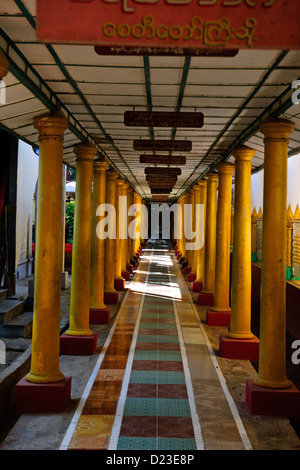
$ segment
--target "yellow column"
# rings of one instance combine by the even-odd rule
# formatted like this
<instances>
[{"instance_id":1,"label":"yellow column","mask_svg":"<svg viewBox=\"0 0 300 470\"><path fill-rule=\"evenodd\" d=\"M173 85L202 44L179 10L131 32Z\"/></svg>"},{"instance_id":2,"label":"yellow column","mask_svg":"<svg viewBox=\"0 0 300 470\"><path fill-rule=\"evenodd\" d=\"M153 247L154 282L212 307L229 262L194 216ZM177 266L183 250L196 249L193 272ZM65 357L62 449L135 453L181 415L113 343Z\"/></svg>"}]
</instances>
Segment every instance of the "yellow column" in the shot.
<instances>
[{"instance_id":1,"label":"yellow column","mask_svg":"<svg viewBox=\"0 0 300 470\"><path fill-rule=\"evenodd\" d=\"M124 198L127 197L127 203L125 208L124 206L124 214L122 214L123 218L122 222L124 225L122 233L123 233L125 238L123 240L122 238L121 251L121 273L122 277L126 280L130 280L130 274L127 268L130 260L128 258L128 197L127 192L129 188L129 183L125 182L124 183L122 189L122 195Z\"/></svg>"},{"instance_id":2,"label":"yellow column","mask_svg":"<svg viewBox=\"0 0 300 470\"><path fill-rule=\"evenodd\" d=\"M127 191L127 253L126 268L131 274L133 271L133 266L131 261L132 257L131 255L132 247L132 240L130 236L129 235L128 228L132 218L129 214L129 210L132 203L132 199L133 189L130 185Z\"/></svg>"},{"instance_id":3,"label":"yellow column","mask_svg":"<svg viewBox=\"0 0 300 470\"><path fill-rule=\"evenodd\" d=\"M135 203L137 207L136 206L137 211L135 221L135 226L137 237L134 244L134 256L139 259L140 251L140 246L141 240L140 236L141 222L138 220L141 220L141 196L135 192L134 197L134 203Z\"/></svg>"},{"instance_id":4,"label":"yellow column","mask_svg":"<svg viewBox=\"0 0 300 470\"><path fill-rule=\"evenodd\" d=\"M120 212L121 208L120 204L121 204L120 198L122 197L123 193L123 189L124 181L121 177L116 180L116 237L114 271L114 285L115 289L119 290L123 290L125 287L125 281L121 274L122 266L122 251L123 241L120 237L120 226L122 226L123 216Z\"/></svg>"},{"instance_id":5,"label":"yellow column","mask_svg":"<svg viewBox=\"0 0 300 470\"><path fill-rule=\"evenodd\" d=\"M231 203L232 181L232 175L234 168L234 166L228 163L221 163L217 165L217 170L219 174L219 186L218 199L217 220L216 243L216 261L215 284L214 304L209 312L222 312L224 316L214 317L218 318L221 323L226 322L223 326L227 326L227 322L230 321L230 307L229 303L230 287L230 244L231 222Z\"/></svg>"},{"instance_id":6,"label":"yellow column","mask_svg":"<svg viewBox=\"0 0 300 470\"><path fill-rule=\"evenodd\" d=\"M228 337L238 339L250 339L254 337L251 331L251 160L255 154L254 150L246 146L235 149L232 153L235 158L235 192L234 215L234 236L232 266L232 286L231 309L231 319L229 332L227 334Z\"/></svg>"},{"instance_id":7,"label":"yellow column","mask_svg":"<svg viewBox=\"0 0 300 470\"><path fill-rule=\"evenodd\" d=\"M60 282L62 239L61 225L62 213L62 184L63 134L68 126L65 116L59 111L53 114L37 117L34 121L34 127L39 131L39 172L38 176L39 184L37 207L36 248L35 255L35 288L33 322L31 367L30 372L25 376L29 382L40 383L54 382L63 380L64 376L59 369L60 339Z\"/></svg>"},{"instance_id":8,"label":"yellow column","mask_svg":"<svg viewBox=\"0 0 300 470\"><path fill-rule=\"evenodd\" d=\"M264 194L263 213L264 217L263 232L261 288L260 337L259 372L255 381L256 385L277 389L290 387L290 382L286 376L286 217L287 195L287 172L288 138L294 128L294 124L288 120L282 119L270 118L260 125L260 131L265 135L264 182Z\"/></svg>"},{"instance_id":9,"label":"yellow column","mask_svg":"<svg viewBox=\"0 0 300 470\"><path fill-rule=\"evenodd\" d=\"M128 245L127 265L131 273L133 271L133 267L135 263L133 259L134 241L128 233ZM133 205L134 201L134 189L131 187L129 187L127 193L128 201L127 207L128 209L127 214L129 214L129 210L132 205ZM133 216L132 215L128 215L128 228L129 226L133 220Z\"/></svg>"},{"instance_id":10,"label":"yellow column","mask_svg":"<svg viewBox=\"0 0 300 470\"><path fill-rule=\"evenodd\" d=\"M188 280L189 282L193 282L196 278L197 274L197 265L196 252L194 249L190 249L192 250L189 250L190 256L190 261L191 271L188 276ZM195 184L190 190L190 198L188 203L192 205L191 220L191 228L194 233L195 231L195 196L196 198L195 191L199 188ZM195 241L195 236L194 239L189 240L188 242L190 243L194 243Z\"/></svg>"},{"instance_id":11,"label":"yellow column","mask_svg":"<svg viewBox=\"0 0 300 470\"><path fill-rule=\"evenodd\" d=\"M72 255L71 290L69 327L65 334L72 336L89 336L94 334L89 327L90 288L91 262L91 227L92 205L92 193L93 163L94 157L97 153L96 147L88 143L75 146L76 160L76 194L74 224L73 250Z\"/></svg>"},{"instance_id":12,"label":"yellow column","mask_svg":"<svg viewBox=\"0 0 300 470\"><path fill-rule=\"evenodd\" d=\"M184 224L184 216L185 218L184 211L184 205L186 204L187 196L188 195L184 194L181 196L182 200L181 204L182 218L182 231L181 246L183 263L185 266L187 262L187 257L185 241Z\"/></svg>"},{"instance_id":13,"label":"yellow column","mask_svg":"<svg viewBox=\"0 0 300 470\"><path fill-rule=\"evenodd\" d=\"M192 264L193 254L192 250L188 249L187 248L188 244L192 241L188 238L186 230L184 225L185 240L186 244L186 254L188 260L188 264L186 268L186 272L187 274L191 273L192 269ZM192 211L188 213L187 208L186 209L184 218L184 222L190 229L191 231L193 222L192 221ZM186 203L186 205L192 206L193 200L193 188L190 188L187 194Z\"/></svg>"},{"instance_id":14,"label":"yellow column","mask_svg":"<svg viewBox=\"0 0 300 470\"><path fill-rule=\"evenodd\" d=\"M206 175L207 181L207 195L205 233L205 250L204 273L204 278L203 289L199 295L198 299L198 303L202 305L212 305L214 296L215 280L216 245L216 228L217 206L217 198L218 176L216 173L209 173Z\"/></svg>"},{"instance_id":15,"label":"yellow column","mask_svg":"<svg viewBox=\"0 0 300 470\"><path fill-rule=\"evenodd\" d=\"M196 251L197 268L196 272L197 276L195 281L192 284L192 291L196 292L200 292L202 290L204 281L205 254L205 242L204 238L205 230L206 203L207 191L207 184L206 180L198 180L199 190L198 202L195 203L203 205L204 210L203 215L203 221L201 217L199 221L198 221L196 216L196 224L197 238L200 238L200 229L203 234L203 246Z\"/></svg>"},{"instance_id":16,"label":"yellow column","mask_svg":"<svg viewBox=\"0 0 300 470\"><path fill-rule=\"evenodd\" d=\"M181 215L176 222L178 224L178 228L177 226L180 235L178 239L177 240L177 251L176 256L179 262L182 257L183 245L183 198L184 197L180 196L177 202L179 205L180 209L180 213Z\"/></svg>"},{"instance_id":17,"label":"yellow column","mask_svg":"<svg viewBox=\"0 0 300 470\"><path fill-rule=\"evenodd\" d=\"M108 224L113 233L108 236L105 241L105 266L104 289L104 299L105 303L117 303L118 299L118 294L114 286L114 266L116 243L116 220L115 215L111 212L108 216ZM112 170L107 172L106 191L106 203L116 209L116 181L118 174L116 170Z\"/></svg>"},{"instance_id":18,"label":"yellow column","mask_svg":"<svg viewBox=\"0 0 300 470\"><path fill-rule=\"evenodd\" d=\"M142 215L141 226L142 224L142 230L141 234L143 235L142 240L142 245L143 247L148 239L148 230L147 232L148 224L148 208L147 201L144 199L142 199L143 210Z\"/></svg>"},{"instance_id":19,"label":"yellow column","mask_svg":"<svg viewBox=\"0 0 300 470\"><path fill-rule=\"evenodd\" d=\"M90 294L90 323L92 324L100 322L102 323L109 320L109 310L104 303L104 267L105 245L105 241L103 237L97 235L97 226L100 220L102 220L104 216L100 218L97 214L97 208L105 204L106 186L106 171L109 163L103 159L94 161L93 195L92 208L92 220L91 243L91 271Z\"/></svg>"}]
</instances>

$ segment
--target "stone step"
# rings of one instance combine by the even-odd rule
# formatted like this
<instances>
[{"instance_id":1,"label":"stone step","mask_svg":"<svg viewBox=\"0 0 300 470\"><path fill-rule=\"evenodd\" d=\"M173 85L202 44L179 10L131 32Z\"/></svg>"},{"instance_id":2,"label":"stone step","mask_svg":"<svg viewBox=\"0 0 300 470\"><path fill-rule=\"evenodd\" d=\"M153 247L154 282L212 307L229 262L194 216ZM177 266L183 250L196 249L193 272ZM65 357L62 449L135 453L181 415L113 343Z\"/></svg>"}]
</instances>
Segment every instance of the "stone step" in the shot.
<instances>
[{"instance_id":1,"label":"stone step","mask_svg":"<svg viewBox=\"0 0 300 470\"><path fill-rule=\"evenodd\" d=\"M0 322L2 323L6 323L18 315L23 311L24 300L11 299L7 299L0 303Z\"/></svg>"},{"instance_id":2,"label":"stone step","mask_svg":"<svg viewBox=\"0 0 300 470\"><path fill-rule=\"evenodd\" d=\"M7 295L8 289L0 289L0 302L4 301L6 299Z\"/></svg>"},{"instance_id":3,"label":"stone step","mask_svg":"<svg viewBox=\"0 0 300 470\"><path fill-rule=\"evenodd\" d=\"M33 312L24 312L15 317L2 325L0 332L3 331L5 335L4 337L15 338L27 338L31 336L32 332Z\"/></svg>"}]
</instances>

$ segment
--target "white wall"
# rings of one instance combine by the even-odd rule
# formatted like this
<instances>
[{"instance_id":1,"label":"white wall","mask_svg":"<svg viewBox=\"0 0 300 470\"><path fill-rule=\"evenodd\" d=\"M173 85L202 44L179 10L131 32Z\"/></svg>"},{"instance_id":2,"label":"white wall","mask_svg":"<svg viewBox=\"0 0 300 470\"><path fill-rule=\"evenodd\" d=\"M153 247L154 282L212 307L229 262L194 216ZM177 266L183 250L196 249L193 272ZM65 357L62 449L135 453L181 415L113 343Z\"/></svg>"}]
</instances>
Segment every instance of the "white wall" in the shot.
<instances>
[{"instance_id":1,"label":"white wall","mask_svg":"<svg viewBox=\"0 0 300 470\"><path fill-rule=\"evenodd\" d=\"M292 157L288 158L288 166L287 193L287 208L290 203L294 214L296 207L298 203L300 208L300 154L299 154ZM255 206L258 213L260 206L263 210L263 186L264 170L261 171L252 175L251 180L251 213L253 210Z\"/></svg>"},{"instance_id":2,"label":"white wall","mask_svg":"<svg viewBox=\"0 0 300 470\"><path fill-rule=\"evenodd\" d=\"M38 174L38 157L34 152L31 146L19 140L18 155L17 195L16 235L16 270L20 260L28 259L31 255L31 230L33 215L33 197Z\"/></svg>"}]
</instances>

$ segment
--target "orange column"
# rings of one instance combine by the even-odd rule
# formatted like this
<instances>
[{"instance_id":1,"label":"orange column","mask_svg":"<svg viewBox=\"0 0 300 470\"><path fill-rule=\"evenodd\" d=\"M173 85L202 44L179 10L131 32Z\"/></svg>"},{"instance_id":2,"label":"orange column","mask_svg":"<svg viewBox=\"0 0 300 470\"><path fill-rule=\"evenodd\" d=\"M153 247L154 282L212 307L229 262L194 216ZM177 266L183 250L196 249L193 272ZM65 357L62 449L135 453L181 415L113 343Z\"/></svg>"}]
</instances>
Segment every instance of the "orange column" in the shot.
<instances>
[{"instance_id":1,"label":"orange column","mask_svg":"<svg viewBox=\"0 0 300 470\"><path fill-rule=\"evenodd\" d=\"M116 251L116 181L118 174L116 170L107 171L106 192L106 202L108 210L107 223L108 221L108 233L105 242L105 266L104 289L104 300L105 304L114 304L118 302L118 293L114 286L114 278L115 274L114 271Z\"/></svg>"},{"instance_id":2,"label":"orange column","mask_svg":"<svg viewBox=\"0 0 300 470\"><path fill-rule=\"evenodd\" d=\"M211 309L207 311L207 324L214 326L229 326L230 322L230 317L231 311L229 302L230 296L230 245L231 223L231 205L232 183L232 174L234 169L234 165L227 163L221 163L216 166L219 173L219 184L218 201L217 220L216 243L216 260L215 285L214 304Z\"/></svg>"},{"instance_id":3,"label":"orange column","mask_svg":"<svg viewBox=\"0 0 300 470\"><path fill-rule=\"evenodd\" d=\"M26 412L35 412L62 411L67 407L71 397L71 377L65 377L59 368L60 344L60 308L61 288L60 281L62 242L61 220L62 216L62 175L63 153L63 135L68 125L67 119L61 111L37 117L34 121L34 127L39 131L39 187L37 205L37 218L35 272L35 288L33 322L31 365L29 373L16 385L15 394L16 407L19 413Z\"/></svg>"},{"instance_id":4,"label":"orange column","mask_svg":"<svg viewBox=\"0 0 300 470\"><path fill-rule=\"evenodd\" d=\"M61 338L61 353L66 354L81 354L94 353L96 346L97 336L90 328L90 303L91 247L92 194L93 162L97 152L97 148L89 143L84 143L75 146L76 160L76 192L72 262L70 307L69 327Z\"/></svg>"},{"instance_id":5,"label":"orange column","mask_svg":"<svg viewBox=\"0 0 300 470\"><path fill-rule=\"evenodd\" d=\"M101 226L101 222L105 214L104 210L106 191L106 171L108 166L108 162L104 160L95 160L94 165L93 194L92 217L91 250L91 276L90 299L90 324L98 324L107 323L110 318L110 310L104 303L104 269L105 247L105 240L102 233Z\"/></svg>"}]
</instances>

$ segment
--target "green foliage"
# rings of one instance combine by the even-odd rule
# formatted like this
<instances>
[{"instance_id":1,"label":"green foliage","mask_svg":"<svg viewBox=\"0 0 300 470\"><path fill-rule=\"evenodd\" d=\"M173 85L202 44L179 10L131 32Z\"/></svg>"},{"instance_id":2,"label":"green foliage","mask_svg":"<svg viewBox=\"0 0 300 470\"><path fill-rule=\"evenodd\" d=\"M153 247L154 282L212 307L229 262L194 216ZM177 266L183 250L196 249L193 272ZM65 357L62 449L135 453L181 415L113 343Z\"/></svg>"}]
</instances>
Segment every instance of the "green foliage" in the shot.
<instances>
[{"instance_id":1,"label":"green foliage","mask_svg":"<svg viewBox=\"0 0 300 470\"><path fill-rule=\"evenodd\" d=\"M75 201L70 201L66 203L66 216L65 220L66 232L66 243L72 243L73 241L73 233L74 217Z\"/></svg>"}]
</instances>

